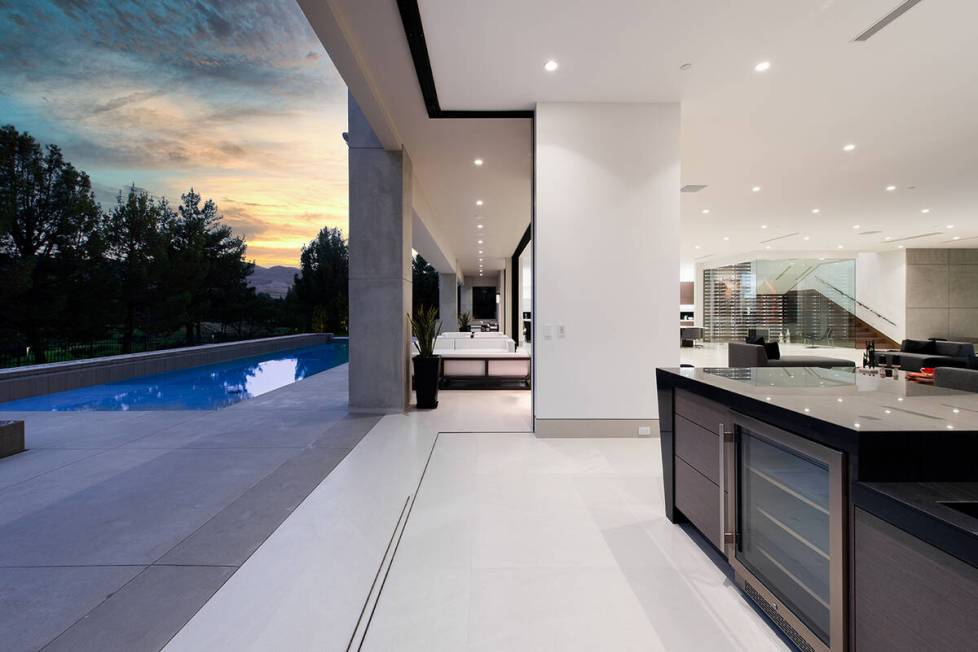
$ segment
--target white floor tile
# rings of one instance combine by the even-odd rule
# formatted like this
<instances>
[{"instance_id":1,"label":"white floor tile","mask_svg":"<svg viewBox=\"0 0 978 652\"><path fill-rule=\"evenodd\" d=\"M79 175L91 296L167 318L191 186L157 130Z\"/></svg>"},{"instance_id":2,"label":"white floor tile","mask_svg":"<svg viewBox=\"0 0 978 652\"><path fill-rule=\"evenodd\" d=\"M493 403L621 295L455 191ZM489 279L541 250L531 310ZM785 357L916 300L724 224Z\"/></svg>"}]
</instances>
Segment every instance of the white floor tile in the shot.
<instances>
[{"instance_id":1,"label":"white floor tile","mask_svg":"<svg viewBox=\"0 0 978 652\"><path fill-rule=\"evenodd\" d=\"M691 537L664 517L658 439L541 439L519 434L442 434L439 438L366 639L366 650L774 650L788 649Z\"/></svg>"}]
</instances>

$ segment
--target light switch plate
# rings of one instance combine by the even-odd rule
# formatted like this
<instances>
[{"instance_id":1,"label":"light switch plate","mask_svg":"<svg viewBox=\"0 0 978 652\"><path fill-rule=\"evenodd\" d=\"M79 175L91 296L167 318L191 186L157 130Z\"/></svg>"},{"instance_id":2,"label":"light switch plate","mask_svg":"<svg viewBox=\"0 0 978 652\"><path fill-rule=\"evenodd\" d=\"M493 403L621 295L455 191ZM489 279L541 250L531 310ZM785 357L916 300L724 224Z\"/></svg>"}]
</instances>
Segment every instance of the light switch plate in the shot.
<instances>
[{"instance_id":1,"label":"light switch plate","mask_svg":"<svg viewBox=\"0 0 978 652\"><path fill-rule=\"evenodd\" d=\"M651 430L650 426L639 426L638 429L638 434L641 436L647 436L651 435Z\"/></svg>"}]
</instances>

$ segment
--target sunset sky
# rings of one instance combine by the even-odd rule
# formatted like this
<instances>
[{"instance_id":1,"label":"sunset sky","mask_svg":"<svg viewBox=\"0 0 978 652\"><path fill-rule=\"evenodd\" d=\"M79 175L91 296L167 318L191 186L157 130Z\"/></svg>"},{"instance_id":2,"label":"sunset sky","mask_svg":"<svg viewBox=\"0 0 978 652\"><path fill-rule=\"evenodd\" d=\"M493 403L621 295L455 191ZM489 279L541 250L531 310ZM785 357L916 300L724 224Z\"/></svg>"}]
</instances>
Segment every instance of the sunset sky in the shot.
<instances>
[{"instance_id":1,"label":"sunset sky","mask_svg":"<svg viewBox=\"0 0 978 652\"><path fill-rule=\"evenodd\" d=\"M102 206L110 208L119 189L132 184L178 203L180 194L193 186L206 198L214 198L229 224L248 239L248 256L262 265L298 265L299 248L326 225L347 228L347 150L341 134L346 128L346 88L294 0L0 0L0 124L12 124L43 142L61 145L67 159L90 175Z\"/></svg>"}]
</instances>

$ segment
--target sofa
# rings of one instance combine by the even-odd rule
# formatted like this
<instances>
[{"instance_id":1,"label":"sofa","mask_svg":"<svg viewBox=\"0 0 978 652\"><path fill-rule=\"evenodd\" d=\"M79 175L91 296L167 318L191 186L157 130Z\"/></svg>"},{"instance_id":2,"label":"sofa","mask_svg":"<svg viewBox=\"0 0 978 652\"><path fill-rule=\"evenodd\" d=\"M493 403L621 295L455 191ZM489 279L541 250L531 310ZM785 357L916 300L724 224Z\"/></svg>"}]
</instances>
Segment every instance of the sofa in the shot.
<instances>
[{"instance_id":1,"label":"sofa","mask_svg":"<svg viewBox=\"0 0 978 652\"><path fill-rule=\"evenodd\" d=\"M903 370L917 372L924 368L950 367L961 368L977 368L975 351L973 343L938 340L924 340L904 339L899 352L877 352L877 363L898 366Z\"/></svg>"},{"instance_id":2,"label":"sofa","mask_svg":"<svg viewBox=\"0 0 978 652\"><path fill-rule=\"evenodd\" d=\"M531 373L531 357L526 351L516 350L516 343L503 333L465 333L466 337L458 337L454 334L444 334L436 338L434 352L441 357L440 387L447 388L453 385L487 387L501 387L516 384L529 388Z\"/></svg>"},{"instance_id":3,"label":"sofa","mask_svg":"<svg viewBox=\"0 0 978 652\"><path fill-rule=\"evenodd\" d=\"M788 356L781 356L777 359L769 359L764 345L759 344L732 342L728 346L728 367L733 368L783 367L818 367L822 368L845 367L855 367L855 362L850 360L819 356L796 355Z\"/></svg>"},{"instance_id":4,"label":"sofa","mask_svg":"<svg viewBox=\"0 0 978 652\"><path fill-rule=\"evenodd\" d=\"M951 367L936 367L934 374L934 386L978 393L978 370L967 369Z\"/></svg>"}]
</instances>

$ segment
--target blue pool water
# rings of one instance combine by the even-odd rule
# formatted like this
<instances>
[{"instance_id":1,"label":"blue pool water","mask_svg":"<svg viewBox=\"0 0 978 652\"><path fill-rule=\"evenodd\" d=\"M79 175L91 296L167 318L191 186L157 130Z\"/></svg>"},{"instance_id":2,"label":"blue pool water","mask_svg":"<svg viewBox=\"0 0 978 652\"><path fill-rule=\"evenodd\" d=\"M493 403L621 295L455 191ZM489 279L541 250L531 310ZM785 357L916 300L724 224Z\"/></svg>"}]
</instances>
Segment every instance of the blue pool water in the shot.
<instances>
[{"instance_id":1,"label":"blue pool water","mask_svg":"<svg viewBox=\"0 0 978 652\"><path fill-rule=\"evenodd\" d=\"M142 377L1 403L0 410L29 411L77 411L94 410L117 411L180 410L211 410L223 408L298 381L348 361L348 344L343 341L237 359L221 363Z\"/></svg>"}]
</instances>

